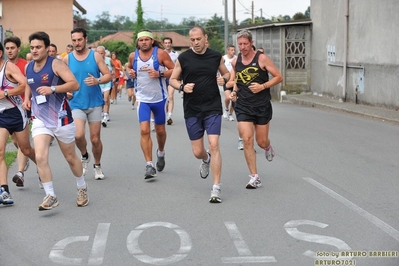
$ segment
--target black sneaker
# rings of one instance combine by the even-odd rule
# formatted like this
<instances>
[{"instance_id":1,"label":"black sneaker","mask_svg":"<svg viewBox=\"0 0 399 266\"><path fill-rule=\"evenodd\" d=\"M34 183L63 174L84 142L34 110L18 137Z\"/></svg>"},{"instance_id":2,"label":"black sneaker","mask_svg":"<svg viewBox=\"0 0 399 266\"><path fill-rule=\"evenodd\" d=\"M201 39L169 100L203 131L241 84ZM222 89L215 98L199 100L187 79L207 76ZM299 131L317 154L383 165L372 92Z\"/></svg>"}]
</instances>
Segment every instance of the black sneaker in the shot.
<instances>
[{"instance_id":1,"label":"black sneaker","mask_svg":"<svg viewBox=\"0 0 399 266\"><path fill-rule=\"evenodd\" d=\"M156 177L156 169L150 165L147 165L146 168L145 175L145 179L150 179Z\"/></svg>"}]
</instances>

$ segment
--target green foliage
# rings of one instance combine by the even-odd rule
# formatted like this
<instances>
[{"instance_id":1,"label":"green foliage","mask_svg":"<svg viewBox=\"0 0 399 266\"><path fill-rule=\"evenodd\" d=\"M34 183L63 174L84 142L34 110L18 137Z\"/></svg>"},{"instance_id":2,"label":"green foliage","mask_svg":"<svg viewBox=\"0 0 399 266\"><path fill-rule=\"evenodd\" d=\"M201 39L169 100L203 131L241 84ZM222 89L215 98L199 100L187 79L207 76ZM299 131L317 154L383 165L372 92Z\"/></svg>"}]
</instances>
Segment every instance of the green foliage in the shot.
<instances>
[{"instance_id":1,"label":"green foliage","mask_svg":"<svg viewBox=\"0 0 399 266\"><path fill-rule=\"evenodd\" d=\"M26 53L27 55L30 51L30 45L28 44L21 44L20 51L18 55L19 58L26 58Z\"/></svg>"},{"instance_id":2,"label":"green foliage","mask_svg":"<svg viewBox=\"0 0 399 266\"><path fill-rule=\"evenodd\" d=\"M218 37L214 37L209 39L208 40L209 44L209 48L213 49L214 50L218 51L223 55L225 52L224 40Z\"/></svg>"},{"instance_id":3,"label":"green foliage","mask_svg":"<svg viewBox=\"0 0 399 266\"><path fill-rule=\"evenodd\" d=\"M117 57L122 63L123 64L128 61L129 54L135 50L135 49L136 48L131 45L129 45L124 42L120 41L108 41L100 44L105 47L105 48L111 52L116 52L117 56Z\"/></svg>"},{"instance_id":4,"label":"green foliage","mask_svg":"<svg viewBox=\"0 0 399 266\"><path fill-rule=\"evenodd\" d=\"M310 6L308 6L307 10L305 12L305 16L308 18L310 18Z\"/></svg>"},{"instance_id":5,"label":"green foliage","mask_svg":"<svg viewBox=\"0 0 399 266\"><path fill-rule=\"evenodd\" d=\"M142 7L141 0L138 0L137 2L137 6L136 10L137 20L134 33L133 36L133 43L135 43L137 38L137 33L144 28L144 17L143 19L144 12Z\"/></svg>"},{"instance_id":6,"label":"green foliage","mask_svg":"<svg viewBox=\"0 0 399 266\"><path fill-rule=\"evenodd\" d=\"M17 156L17 151L12 151L8 152L5 152L5 159L7 167L8 169L10 166L15 160Z\"/></svg>"},{"instance_id":7,"label":"green foliage","mask_svg":"<svg viewBox=\"0 0 399 266\"><path fill-rule=\"evenodd\" d=\"M295 14L294 15L292 19L295 20L307 19L306 15L300 12L299 12Z\"/></svg>"}]
</instances>

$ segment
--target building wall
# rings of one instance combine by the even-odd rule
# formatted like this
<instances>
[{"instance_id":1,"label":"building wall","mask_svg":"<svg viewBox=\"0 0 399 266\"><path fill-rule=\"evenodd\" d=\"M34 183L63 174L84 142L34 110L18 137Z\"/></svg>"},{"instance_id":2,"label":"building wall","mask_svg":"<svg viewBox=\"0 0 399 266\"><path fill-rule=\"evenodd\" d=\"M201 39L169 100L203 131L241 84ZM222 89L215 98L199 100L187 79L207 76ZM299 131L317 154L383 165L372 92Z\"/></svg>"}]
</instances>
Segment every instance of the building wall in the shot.
<instances>
[{"instance_id":1,"label":"building wall","mask_svg":"<svg viewBox=\"0 0 399 266\"><path fill-rule=\"evenodd\" d=\"M367 0L311 0L311 18L313 23L312 36L312 46L311 59L312 63L311 78L311 91L329 95L338 98L344 98L348 101L391 108L399 108L399 91L396 86L399 82L399 50L396 46L399 40L396 30L398 24L399 2L395 0ZM345 31L345 13L346 3L348 3L349 12L347 44L344 43ZM347 75L346 82L343 70L345 45L347 45Z\"/></svg>"},{"instance_id":2,"label":"building wall","mask_svg":"<svg viewBox=\"0 0 399 266\"><path fill-rule=\"evenodd\" d=\"M50 41L57 45L59 53L64 52L67 44L70 43L70 32L73 28L73 0L2 0L2 17L0 20L0 24L3 28L3 31L10 30L14 33L14 35L20 38L23 44L28 44L28 38L30 34L36 31L45 31L50 37Z\"/></svg>"}]
</instances>

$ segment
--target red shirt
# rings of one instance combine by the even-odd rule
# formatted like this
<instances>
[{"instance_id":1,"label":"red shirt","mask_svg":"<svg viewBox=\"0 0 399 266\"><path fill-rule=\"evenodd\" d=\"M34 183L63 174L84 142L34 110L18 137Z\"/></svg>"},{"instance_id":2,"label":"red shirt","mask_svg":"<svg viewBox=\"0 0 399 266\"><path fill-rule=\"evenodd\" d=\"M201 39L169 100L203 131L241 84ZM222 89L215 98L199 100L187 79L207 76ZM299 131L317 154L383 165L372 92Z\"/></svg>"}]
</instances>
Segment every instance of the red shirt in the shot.
<instances>
[{"instance_id":1,"label":"red shirt","mask_svg":"<svg viewBox=\"0 0 399 266\"><path fill-rule=\"evenodd\" d=\"M24 76L26 76L25 69L25 65L26 67L27 61L25 59L19 58L18 57L16 64ZM24 100L25 94L25 93L24 91L21 95L22 99L23 100Z\"/></svg>"}]
</instances>

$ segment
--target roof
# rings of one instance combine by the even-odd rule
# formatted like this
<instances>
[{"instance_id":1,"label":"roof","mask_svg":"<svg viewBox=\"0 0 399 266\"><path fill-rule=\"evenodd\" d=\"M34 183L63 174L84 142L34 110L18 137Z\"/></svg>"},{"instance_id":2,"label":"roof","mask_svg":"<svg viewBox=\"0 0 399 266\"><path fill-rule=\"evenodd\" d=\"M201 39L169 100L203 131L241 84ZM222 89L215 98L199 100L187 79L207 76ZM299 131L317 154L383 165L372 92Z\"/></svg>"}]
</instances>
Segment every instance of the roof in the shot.
<instances>
[{"instance_id":1,"label":"roof","mask_svg":"<svg viewBox=\"0 0 399 266\"><path fill-rule=\"evenodd\" d=\"M73 0L73 5L80 11L81 11L83 15L87 14L87 11L75 0Z\"/></svg>"},{"instance_id":2,"label":"roof","mask_svg":"<svg viewBox=\"0 0 399 266\"><path fill-rule=\"evenodd\" d=\"M173 47L176 48L189 48L190 44L189 38L175 32L168 31L166 32L153 32L154 37L157 38L161 39L165 37L169 37L172 38L173 42ZM132 37L133 39L133 33L135 32L129 31L120 31L113 34L108 35L95 42L92 43L88 46L94 47L98 46L101 43L109 41L120 41L125 42L129 44L133 43Z\"/></svg>"},{"instance_id":3,"label":"roof","mask_svg":"<svg viewBox=\"0 0 399 266\"><path fill-rule=\"evenodd\" d=\"M302 19L300 20L295 20L276 22L270 22L259 24L254 24L256 25L251 24L241 25L237 27L237 31L241 30L242 29L250 29L248 30L254 29L272 27L292 26L301 25L311 25L312 23L313 22L309 19Z\"/></svg>"}]
</instances>

